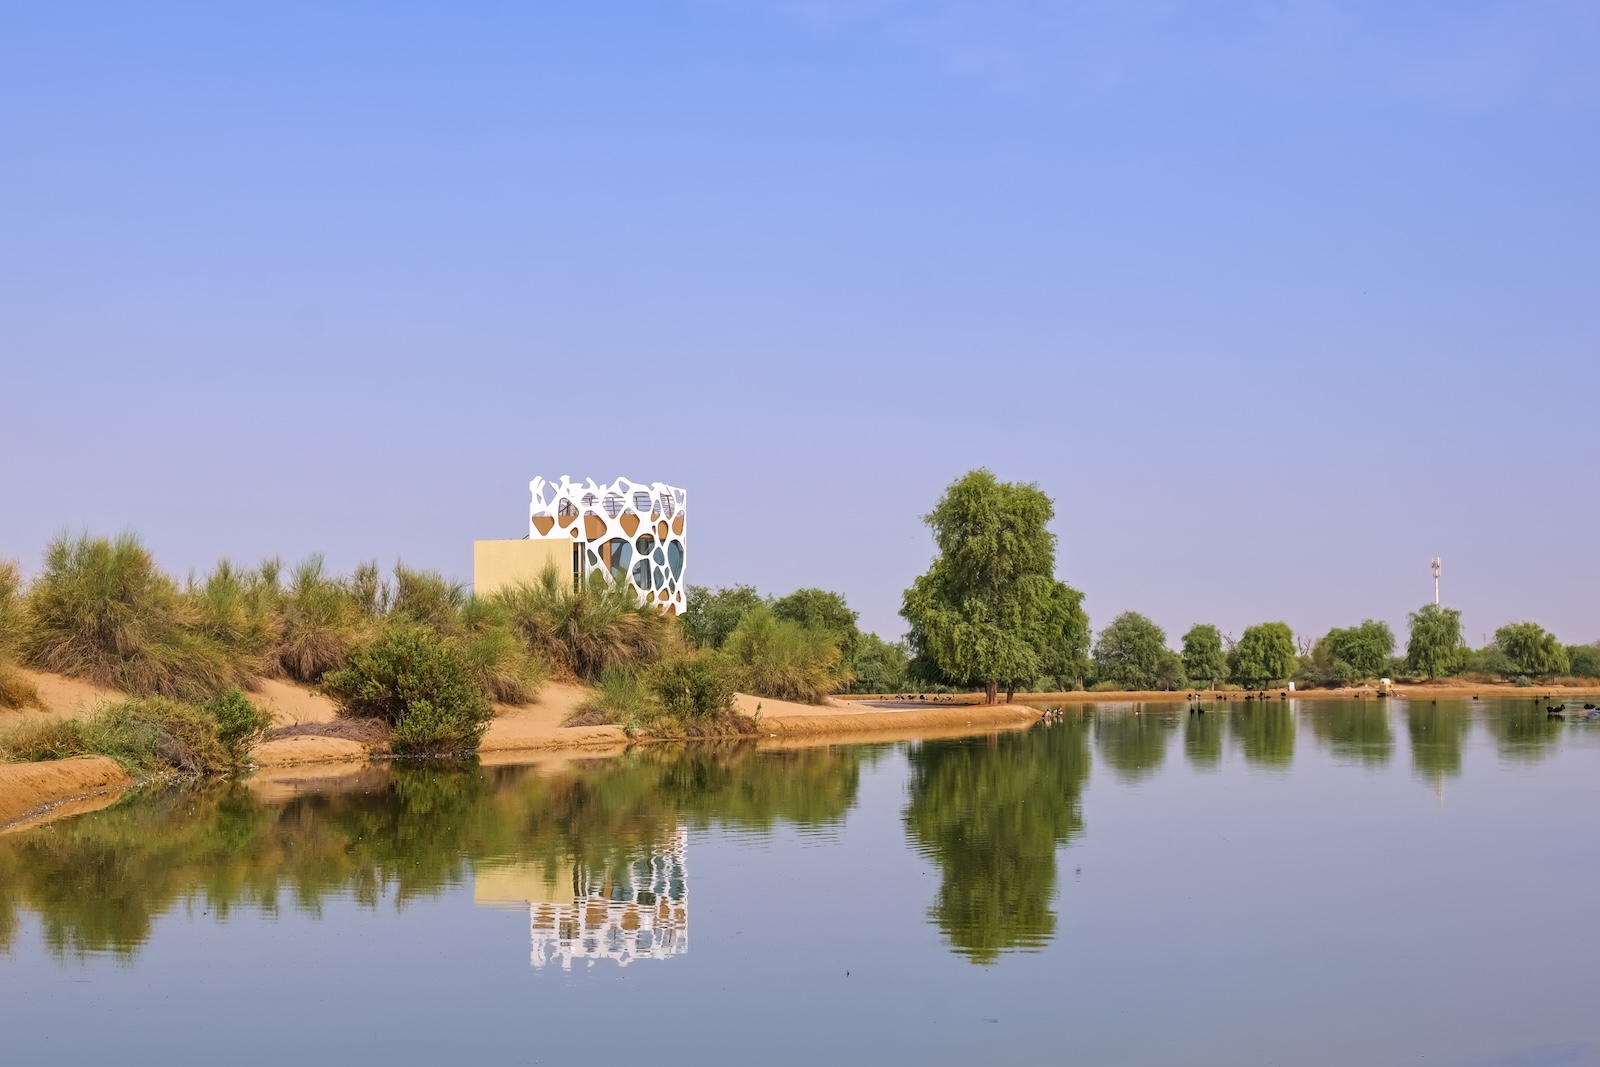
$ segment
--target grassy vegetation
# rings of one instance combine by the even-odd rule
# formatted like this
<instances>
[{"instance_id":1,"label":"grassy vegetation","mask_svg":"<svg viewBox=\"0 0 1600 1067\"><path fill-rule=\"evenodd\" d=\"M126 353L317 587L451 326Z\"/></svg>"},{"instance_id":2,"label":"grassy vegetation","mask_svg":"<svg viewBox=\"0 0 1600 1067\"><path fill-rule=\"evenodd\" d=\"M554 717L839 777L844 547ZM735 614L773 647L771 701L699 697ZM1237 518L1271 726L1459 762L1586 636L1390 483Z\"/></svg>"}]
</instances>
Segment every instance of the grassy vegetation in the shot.
<instances>
[{"instance_id":1,"label":"grassy vegetation","mask_svg":"<svg viewBox=\"0 0 1600 1067\"><path fill-rule=\"evenodd\" d=\"M734 701L736 673L728 659L711 650L686 650L661 661L643 673L617 667L607 669L595 680L593 691L567 725L618 724L630 731L668 738L734 736L752 733L756 724L737 710Z\"/></svg>"},{"instance_id":2,"label":"grassy vegetation","mask_svg":"<svg viewBox=\"0 0 1600 1067\"><path fill-rule=\"evenodd\" d=\"M35 687L15 669L17 656L25 633L25 621L21 596L21 576L16 565L8 561L0 561L0 708L18 708L38 704L39 696Z\"/></svg>"},{"instance_id":3,"label":"grassy vegetation","mask_svg":"<svg viewBox=\"0 0 1600 1067\"><path fill-rule=\"evenodd\" d=\"M391 743L396 753L410 755L444 755L475 751L493 714L488 696L474 678L461 647L431 629L404 618L385 627L375 638L352 651L346 667L323 675L323 689L338 703L341 716L381 719L391 727Z\"/></svg>"},{"instance_id":4,"label":"grassy vegetation","mask_svg":"<svg viewBox=\"0 0 1600 1067\"><path fill-rule=\"evenodd\" d=\"M763 605L747 613L723 643L722 652L733 664L740 687L745 691L770 698L818 704L845 685L849 676L843 666L840 646L827 632L779 617Z\"/></svg>"},{"instance_id":5,"label":"grassy vegetation","mask_svg":"<svg viewBox=\"0 0 1600 1067\"><path fill-rule=\"evenodd\" d=\"M86 756L108 756L133 772L144 774L167 771L197 774L225 772L239 767L245 761L249 746L264 733L269 720L236 688L197 705L159 696L137 698L104 707L84 719L34 720L0 736L0 762L28 762Z\"/></svg>"},{"instance_id":6,"label":"grassy vegetation","mask_svg":"<svg viewBox=\"0 0 1600 1067\"><path fill-rule=\"evenodd\" d=\"M532 653L549 664L552 676L563 681L592 681L609 668L642 669L662 657L677 643L676 621L658 609L639 602L623 584L610 582L598 574L574 589L571 579L561 576L552 566L538 580L498 592L492 600L507 613L512 628Z\"/></svg>"}]
</instances>

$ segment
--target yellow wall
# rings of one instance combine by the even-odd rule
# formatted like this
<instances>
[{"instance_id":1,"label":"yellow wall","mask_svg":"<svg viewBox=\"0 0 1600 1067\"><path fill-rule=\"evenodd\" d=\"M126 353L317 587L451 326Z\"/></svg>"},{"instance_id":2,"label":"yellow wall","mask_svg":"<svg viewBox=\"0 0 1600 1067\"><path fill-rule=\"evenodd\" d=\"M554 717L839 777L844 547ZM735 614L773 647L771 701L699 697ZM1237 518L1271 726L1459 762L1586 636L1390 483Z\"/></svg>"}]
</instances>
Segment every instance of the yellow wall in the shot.
<instances>
[{"instance_id":1,"label":"yellow wall","mask_svg":"<svg viewBox=\"0 0 1600 1067\"><path fill-rule=\"evenodd\" d=\"M474 542L474 591L482 596L507 586L537 580L546 566L553 565L559 575L568 580L572 573L572 540L519 539L480 541Z\"/></svg>"}]
</instances>

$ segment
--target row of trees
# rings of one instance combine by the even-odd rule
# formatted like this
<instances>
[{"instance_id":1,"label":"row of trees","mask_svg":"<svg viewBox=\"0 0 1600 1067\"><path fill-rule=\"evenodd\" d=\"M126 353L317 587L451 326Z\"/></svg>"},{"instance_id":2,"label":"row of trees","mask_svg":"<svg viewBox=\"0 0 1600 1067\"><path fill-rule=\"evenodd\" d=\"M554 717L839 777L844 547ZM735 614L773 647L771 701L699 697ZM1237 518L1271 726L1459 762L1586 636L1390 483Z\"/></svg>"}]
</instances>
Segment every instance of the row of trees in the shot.
<instances>
[{"instance_id":1,"label":"row of trees","mask_svg":"<svg viewBox=\"0 0 1600 1067\"><path fill-rule=\"evenodd\" d=\"M1519 621L1500 628L1490 646L1473 652L1463 642L1459 611L1429 604L1411 613L1405 654L1397 658L1395 636L1386 623L1367 620L1356 626L1335 629L1303 647L1285 622L1266 622L1247 627L1237 641L1210 624L1196 625L1183 635L1180 652L1169 648L1164 630L1143 615L1128 611L1109 623L1092 644L1080 592L1055 579L1055 537L1045 528L1054 515L1053 502L1033 484L1002 483L982 468L955 481L925 519L939 551L931 567L904 594L901 612L909 627L910 676L917 684L982 687L991 703L1001 688L1069 689L1087 685L1110 690L1174 690L1188 685L1260 687L1292 681L1333 686L1381 676L1442 677L1466 672L1511 678L1548 678L1571 675L1600 679L1600 644L1566 646L1536 624Z\"/></svg>"}]
</instances>

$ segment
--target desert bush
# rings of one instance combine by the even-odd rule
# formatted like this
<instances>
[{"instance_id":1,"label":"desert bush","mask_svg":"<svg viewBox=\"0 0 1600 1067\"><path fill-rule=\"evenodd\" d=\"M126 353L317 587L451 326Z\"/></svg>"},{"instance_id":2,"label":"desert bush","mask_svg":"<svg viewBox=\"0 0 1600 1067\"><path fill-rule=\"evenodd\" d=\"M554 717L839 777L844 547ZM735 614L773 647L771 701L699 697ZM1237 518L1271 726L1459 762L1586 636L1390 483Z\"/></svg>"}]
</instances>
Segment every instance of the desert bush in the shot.
<instances>
[{"instance_id":1,"label":"desert bush","mask_svg":"<svg viewBox=\"0 0 1600 1067\"><path fill-rule=\"evenodd\" d=\"M136 693L180 697L205 697L226 688L247 667L216 641L189 626L195 616L172 580L157 570L151 557L135 537L125 535L114 540L58 538L47 548L44 573L31 587L28 598L29 625L23 648L26 661L40 668Z\"/></svg>"},{"instance_id":2,"label":"desert bush","mask_svg":"<svg viewBox=\"0 0 1600 1067\"><path fill-rule=\"evenodd\" d=\"M103 707L83 720L45 720L25 724L0 737L0 758L16 763L94 755L108 756L137 774L171 770L189 773L216 773L232 769L238 760L219 736L217 717L201 707L160 696L135 699Z\"/></svg>"},{"instance_id":3,"label":"desert bush","mask_svg":"<svg viewBox=\"0 0 1600 1067\"><path fill-rule=\"evenodd\" d=\"M613 666L601 672L588 695L577 707L577 713L564 724L572 726L616 724L632 729L642 727L658 718L664 709L655 691L639 673Z\"/></svg>"},{"instance_id":4,"label":"desert bush","mask_svg":"<svg viewBox=\"0 0 1600 1067\"><path fill-rule=\"evenodd\" d=\"M641 669L666 653L676 636L674 621L658 608L639 602L629 586L597 574L575 588L551 566L537 580L496 592L490 599L506 608L514 630L532 654L547 663L558 678L591 680L610 667Z\"/></svg>"},{"instance_id":5,"label":"desert bush","mask_svg":"<svg viewBox=\"0 0 1600 1067\"><path fill-rule=\"evenodd\" d=\"M361 608L345 583L326 575L321 555L313 555L297 567L287 588L276 596L278 619L277 641L269 659L276 670L298 681L315 684L328 672L340 666L361 636Z\"/></svg>"},{"instance_id":6,"label":"desert bush","mask_svg":"<svg viewBox=\"0 0 1600 1067\"><path fill-rule=\"evenodd\" d=\"M749 693L770 698L820 704L848 678L841 665L841 651L833 637L825 631L807 628L798 623L777 618L764 606L749 611L726 639L722 650L735 665L740 687Z\"/></svg>"},{"instance_id":7,"label":"desert bush","mask_svg":"<svg viewBox=\"0 0 1600 1067\"><path fill-rule=\"evenodd\" d=\"M735 709L736 668L722 654L710 650L699 651L668 657L654 665L646 676L646 683L660 705L661 713L642 724L652 732L664 735L713 736L749 733L754 724Z\"/></svg>"},{"instance_id":8,"label":"desert bush","mask_svg":"<svg viewBox=\"0 0 1600 1067\"><path fill-rule=\"evenodd\" d=\"M529 653L513 628L510 613L503 603L472 595L460 606L459 625L462 633L459 642L470 673L477 682L494 700L509 704L526 704L533 700L544 679L544 667L541 661Z\"/></svg>"},{"instance_id":9,"label":"desert bush","mask_svg":"<svg viewBox=\"0 0 1600 1067\"><path fill-rule=\"evenodd\" d=\"M459 632L461 625L460 612L467 598L462 584L450 582L437 572L412 570L397 562L388 610L391 615L402 616L445 636Z\"/></svg>"},{"instance_id":10,"label":"desert bush","mask_svg":"<svg viewBox=\"0 0 1600 1067\"><path fill-rule=\"evenodd\" d=\"M0 560L0 708L18 708L39 703L37 689L15 669L18 654L22 644L26 625L20 571L14 563Z\"/></svg>"},{"instance_id":11,"label":"desert bush","mask_svg":"<svg viewBox=\"0 0 1600 1067\"><path fill-rule=\"evenodd\" d=\"M487 695L473 679L470 668L459 648L436 633L411 623L399 622L386 625L374 639L352 649L346 667L323 675L322 688L337 702L341 716L379 718L390 725L393 750L401 754L443 754L475 750L493 714Z\"/></svg>"},{"instance_id":12,"label":"desert bush","mask_svg":"<svg viewBox=\"0 0 1600 1067\"><path fill-rule=\"evenodd\" d=\"M1600 679L1600 642L1591 644L1567 646L1570 673L1576 677L1587 679Z\"/></svg>"},{"instance_id":13,"label":"desert bush","mask_svg":"<svg viewBox=\"0 0 1600 1067\"><path fill-rule=\"evenodd\" d=\"M270 715L260 709L238 688L233 688L201 704L201 709L214 720L219 740L235 762L243 762L251 745L263 737L272 724Z\"/></svg>"},{"instance_id":14,"label":"desert bush","mask_svg":"<svg viewBox=\"0 0 1600 1067\"><path fill-rule=\"evenodd\" d=\"M242 571L222 559L200 585L191 581L185 593L192 629L226 653L231 684L248 689L255 688L259 677L268 670L268 657L278 641L280 627L275 582L268 584L259 571Z\"/></svg>"}]
</instances>

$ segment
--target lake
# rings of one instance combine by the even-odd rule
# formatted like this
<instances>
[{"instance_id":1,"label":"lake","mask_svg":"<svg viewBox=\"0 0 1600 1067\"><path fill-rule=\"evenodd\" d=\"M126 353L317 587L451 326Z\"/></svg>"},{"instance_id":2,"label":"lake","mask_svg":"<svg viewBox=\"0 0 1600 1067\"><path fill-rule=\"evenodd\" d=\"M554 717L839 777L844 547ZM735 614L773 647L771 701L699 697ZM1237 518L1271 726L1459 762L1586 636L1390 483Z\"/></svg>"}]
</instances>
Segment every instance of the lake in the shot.
<instances>
[{"instance_id":1,"label":"lake","mask_svg":"<svg viewBox=\"0 0 1600 1067\"><path fill-rule=\"evenodd\" d=\"M641 747L614 759L542 758L522 766L378 766L350 774L309 767L241 781L139 791L102 810L0 837L0 1042L6 1063L722 1063L1600 1065L1600 724L1554 721L1529 701L1270 701L1190 714L1184 704L1074 708L1029 730L956 740L778 748L740 744Z\"/></svg>"}]
</instances>

